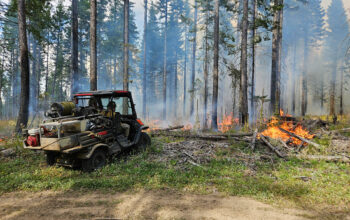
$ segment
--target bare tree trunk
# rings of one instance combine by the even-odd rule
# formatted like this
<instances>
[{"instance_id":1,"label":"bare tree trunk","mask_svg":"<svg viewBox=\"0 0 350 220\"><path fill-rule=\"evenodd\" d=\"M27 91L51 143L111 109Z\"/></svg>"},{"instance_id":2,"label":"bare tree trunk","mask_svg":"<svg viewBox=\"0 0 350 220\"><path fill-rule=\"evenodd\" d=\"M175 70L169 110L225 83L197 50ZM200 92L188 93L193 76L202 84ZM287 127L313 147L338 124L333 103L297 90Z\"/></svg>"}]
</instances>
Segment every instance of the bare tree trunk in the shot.
<instances>
[{"instance_id":1,"label":"bare tree trunk","mask_svg":"<svg viewBox=\"0 0 350 220\"><path fill-rule=\"evenodd\" d=\"M254 100L255 94L255 35L256 33L255 20L257 8L256 0L252 0L252 7L253 11L252 16L252 31L251 29L252 37L252 62L251 66L252 64L251 86L251 95L250 93L251 98L250 102L251 114L252 119L254 120L255 114Z\"/></svg>"},{"instance_id":2,"label":"bare tree trunk","mask_svg":"<svg viewBox=\"0 0 350 220\"><path fill-rule=\"evenodd\" d=\"M185 41L184 62L184 72L183 74L184 80L183 84L184 82L183 88L184 86L183 95L183 116L185 119L186 111L186 96L187 90L186 92L187 74L187 58L188 42L188 28L186 25L186 34Z\"/></svg>"},{"instance_id":3,"label":"bare tree trunk","mask_svg":"<svg viewBox=\"0 0 350 220\"><path fill-rule=\"evenodd\" d=\"M207 117L207 112L208 94L208 70L209 58L208 53L209 49L208 40L208 31L209 15L209 11L208 9L206 13L205 28L205 39L204 46L205 50L204 67L204 106L203 121L204 127L202 128L206 129L208 128Z\"/></svg>"},{"instance_id":4,"label":"bare tree trunk","mask_svg":"<svg viewBox=\"0 0 350 220\"><path fill-rule=\"evenodd\" d=\"M165 0L165 13L164 32L164 48L163 73L163 120L166 120L166 106L167 108L166 102L167 96L166 92L167 88L167 18L167 12L168 2L169 1Z\"/></svg>"},{"instance_id":5,"label":"bare tree trunk","mask_svg":"<svg viewBox=\"0 0 350 220\"><path fill-rule=\"evenodd\" d=\"M48 83L49 67L49 63L50 45L48 42L47 48L48 46L47 50L46 63L46 68L45 83L45 100L47 99L48 95ZM49 31L48 33L48 41L49 39Z\"/></svg>"},{"instance_id":6,"label":"bare tree trunk","mask_svg":"<svg viewBox=\"0 0 350 220\"><path fill-rule=\"evenodd\" d=\"M296 90L295 92L296 88L295 89L296 85L296 82L295 84L296 79L295 74L296 76L296 49L297 45L295 43L293 53L293 64L292 71L293 69L292 76L293 76L292 81L292 113L295 114L296 104Z\"/></svg>"},{"instance_id":7,"label":"bare tree trunk","mask_svg":"<svg viewBox=\"0 0 350 220\"><path fill-rule=\"evenodd\" d=\"M14 74L13 89L13 105L12 107L14 115L12 116L17 116L19 112L18 101L19 92L20 92L18 87L19 69L19 58L18 60L20 50L18 49L16 51L15 49L14 62ZM18 47L19 48L19 44Z\"/></svg>"},{"instance_id":8,"label":"bare tree trunk","mask_svg":"<svg viewBox=\"0 0 350 220\"><path fill-rule=\"evenodd\" d=\"M92 91L97 90L97 56L96 37L96 21L97 17L96 0L90 0L90 88Z\"/></svg>"},{"instance_id":9,"label":"bare tree trunk","mask_svg":"<svg viewBox=\"0 0 350 220\"><path fill-rule=\"evenodd\" d=\"M78 65L78 0L72 0L72 79L71 92L71 96L78 91L79 70Z\"/></svg>"},{"instance_id":10,"label":"bare tree trunk","mask_svg":"<svg viewBox=\"0 0 350 220\"><path fill-rule=\"evenodd\" d=\"M307 91L308 93L307 86L307 72L308 48L308 44L307 33L306 33L304 41L304 62L303 66L302 83L302 96L301 111L301 115L304 116L305 116L307 109Z\"/></svg>"},{"instance_id":11,"label":"bare tree trunk","mask_svg":"<svg viewBox=\"0 0 350 220\"><path fill-rule=\"evenodd\" d=\"M194 23L193 34L194 32L193 38L192 57L192 64L191 83L191 93L190 112L190 117L192 117L194 113L194 106L195 90L195 78L196 66L195 68L196 60L196 51L197 45L196 47L197 29L197 1L194 1L195 5L194 6Z\"/></svg>"},{"instance_id":12,"label":"bare tree trunk","mask_svg":"<svg viewBox=\"0 0 350 220\"><path fill-rule=\"evenodd\" d=\"M14 58L15 56L14 52L15 54L15 50L16 49L12 48L11 53L11 70L12 72L11 77L12 97L11 96L12 100L12 106L11 104L12 111L10 111L10 117L13 118L14 116L14 111L15 107L14 109L15 97L15 83L16 75L15 66L15 62Z\"/></svg>"},{"instance_id":13,"label":"bare tree trunk","mask_svg":"<svg viewBox=\"0 0 350 220\"><path fill-rule=\"evenodd\" d=\"M331 115L331 116L335 114L335 90L336 74L336 70L337 66L335 62L332 73L332 78L330 84L331 84L330 93L330 110L329 115Z\"/></svg>"},{"instance_id":14,"label":"bare tree trunk","mask_svg":"<svg viewBox=\"0 0 350 220\"><path fill-rule=\"evenodd\" d=\"M129 89L129 0L124 0L124 37L123 56L123 82L123 89L124 91L128 91ZM127 99L124 99L123 102L123 113L124 115L128 114L128 106Z\"/></svg>"},{"instance_id":15,"label":"bare tree trunk","mask_svg":"<svg viewBox=\"0 0 350 220\"><path fill-rule=\"evenodd\" d=\"M283 21L283 8L280 10L279 10L278 37L278 51L277 70L277 83L276 81L277 88L276 93L277 109L276 113L279 114L282 107L281 92L281 80L282 54L282 47ZM279 3L280 6L283 6L284 2L284 0L280 0Z\"/></svg>"},{"instance_id":16,"label":"bare tree trunk","mask_svg":"<svg viewBox=\"0 0 350 220\"><path fill-rule=\"evenodd\" d=\"M1 60L0 63L1 67L0 72L0 119L2 119L3 115L3 109L2 96L1 92L2 94L3 83L4 63L4 55L3 55ZM5 101L6 103L6 100Z\"/></svg>"},{"instance_id":17,"label":"bare tree trunk","mask_svg":"<svg viewBox=\"0 0 350 220\"><path fill-rule=\"evenodd\" d=\"M271 78L271 83L270 98L271 96L270 109L271 113L278 114L279 114L280 106L280 71L281 57L280 55L281 51L282 31L282 27L283 9L274 12L273 25L274 25L273 29L272 50L272 55ZM283 4L283 0L274 0L274 6L279 6Z\"/></svg>"},{"instance_id":18,"label":"bare tree trunk","mask_svg":"<svg viewBox=\"0 0 350 220\"><path fill-rule=\"evenodd\" d=\"M57 75L59 70L58 66L58 62L61 51L60 46L61 48L60 43L60 35L61 34L57 33L57 39L56 52L55 65L55 69L53 77L53 81L52 90L51 94L53 99L55 98L56 92L56 85Z\"/></svg>"},{"instance_id":19,"label":"bare tree trunk","mask_svg":"<svg viewBox=\"0 0 350 220\"><path fill-rule=\"evenodd\" d=\"M321 75L320 90L320 102L321 110L323 113L324 103L324 80L322 76Z\"/></svg>"},{"instance_id":20,"label":"bare tree trunk","mask_svg":"<svg viewBox=\"0 0 350 220\"><path fill-rule=\"evenodd\" d=\"M342 115L344 114L343 105L343 85L344 81L343 76L344 74L342 70L341 74L340 87L340 103L339 108L340 106L339 110L339 114Z\"/></svg>"},{"instance_id":21,"label":"bare tree trunk","mask_svg":"<svg viewBox=\"0 0 350 220\"><path fill-rule=\"evenodd\" d=\"M21 77L21 90L20 103L19 114L16 126L16 132L21 132L22 128L27 126L28 118L28 109L30 89L29 85L30 81L29 76L29 66L28 51L27 38L26 25L25 4L25 0L18 0L18 19L19 35L20 55Z\"/></svg>"},{"instance_id":22,"label":"bare tree trunk","mask_svg":"<svg viewBox=\"0 0 350 220\"><path fill-rule=\"evenodd\" d=\"M212 108L212 120L211 125L212 129L217 130L218 126L217 125L217 108L218 92L218 88L219 68L219 4L220 0L216 0L215 3L215 7L214 12L215 10L214 21L214 59L213 64L214 62L213 69L213 87Z\"/></svg>"},{"instance_id":23,"label":"bare tree trunk","mask_svg":"<svg viewBox=\"0 0 350 220\"><path fill-rule=\"evenodd\" d=\"M39 105L40 87L41 69L41 50L42 48L40 44L38 44L37 47L36 62L36 77L35 81L36 87L35 85L36 90L35 91L35 95L36 105L34 107L36 111L38 111Z\"/></svg>"},{"instance_id":24,"label":"bare tree trunk","mask_svg":"<svg viewBox=\"0 0 350 220\"><path fill-rule=\"evenodd\" d=\"M144 37L143 52L144 57L143 64L143 112L143 117L145 120L146 116L146 109L147 91L147 69L147 17L148 8L147 4L148 4L147 0L144 0L144 34L143 39Z\"/></svg>"},{"instance_id":25,"label":"bare tree trunk","mask_svg":"<svg viewBox=\"0 0 350 220\"><path fill-rule=\"evenodd\" d=\"M177 95L178 79L178 55L176 50L175 55L174 72L174 90L173 94L174 96L174 100L172 101L173 105L173 109L172 109L174 112L174 118L177 118L177 101L178 97Z\"/></svg>"},{"instance_id":26,"label":"bare tree trunk","mask_svg":"<svg viewBox=\"0 0 350 220\"><path fill-rule=\"evenodd\" d=\"M36 70L38 61L37 58L37 42L32 35L30 35L31 36L30 38L32 42L32 71L30 74L30 78L32 79L30 85L31 90L30 99L29 106L30 104L30 109L35 112L36 110L35 108L37 100L36 99L36 93L37 87L36 89L37 68Z\"/></svg>"},{"instance_id":27,"label":"bare tree trunk","mask_svg":"<svg viewBox=\"0 0 350 220\"><path fill-rule=\"evenodd\" d=\"M244 0L243 5L243 12L242 25L241 46L241 56L240 69L241 73L240 88L240 96L239 105L240 109L239 111L240 115L239 120L240 120L240 124L243 125L248 122L248 109L247 88L247 39L248 17L248 0Z\"/></svg>"}]
</instances>

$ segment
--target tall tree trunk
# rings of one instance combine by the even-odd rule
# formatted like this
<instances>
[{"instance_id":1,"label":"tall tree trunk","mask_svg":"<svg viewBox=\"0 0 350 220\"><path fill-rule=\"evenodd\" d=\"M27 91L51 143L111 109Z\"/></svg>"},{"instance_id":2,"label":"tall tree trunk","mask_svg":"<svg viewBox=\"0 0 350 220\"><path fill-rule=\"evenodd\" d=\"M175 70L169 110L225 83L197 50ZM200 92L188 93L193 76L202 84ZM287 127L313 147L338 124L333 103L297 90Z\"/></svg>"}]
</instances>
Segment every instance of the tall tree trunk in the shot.
<instances>
[{"instance_id":1,"label":"tall tree trunk","mask_svg":"<svg viewBox=\"0 0 350 220\"><path fill-rule=\"evenodd\" d=\"M297 46L295 42L293 52L293 63L292 72L293 70L292 74L293 78L292 76L292 113L295 114L296 104L296 82L295 84L296 78L296 64L297 66L296 61L296 48Z\"/></svg>"},{"instance_id":2,"label":"tall tree trunk","mask_svg":"<svg viewBox=\"0 0 350 220\"><path fill-rule=\"evenodd\" d=\"M21 132L22 128L27 126L28 118L28 109L30 89L29 84L29 66L28 51L27 38L26 25L25 4L25 0L18 0L18 19L19 35L20 55L21 77L21 90L20 103L19 114L16 126L16 132Z\"/></svg>"},{"instance_id":3,"label":"tall tree trunk","mask_svg":"<svg viewBox=\"0 0 350 220\"><path fill-rule=\"evenodd\" d=\"M279 10L279 14L278 33L278 51L277 70L277 81L276 83L277 87L276 94L277 108L276 113L279 114L282 105L281 94L281 80L282 54L282 47L283 21L283 8ZM283 6L284 2L284 0L280 0L279 5L282 6Z\"/></svg>"},{"instance_id":4,"label":"tall tree trunk","mask_svg":"<svg viewBox=\"0 0 350 220\"><path fill-rule=\"evenodd\" d=\"M248 0L244 0L243 5L243 12L242 25L241 46L241 56L240 69L241 73L240 88L240 94L239 105L240 109L239 111L240 115L239 120L240 120L240 124L243 125L248 122L248 109L247 88L247 38L248 16Z\"/></svg>"},{"instance_id":5,"label":"tall tree trunk","mask_svg":"<svg viewBox=\"0 0 350 220\"><path fill-rule=\"evenodd\" d=\"M321 75L320 90L320 105L322 113L323 113L324 103L324 80L322 76Z\"/></svg>"},{"instance_id":6,"label":"tall tree trunk","mask_svg":"<svg viewBox=\"0 0 350 220\"><path fill-rule=\"evenodd\" d=\"M1 92L2 94L3 85L4 65L4 55L3 55L1 60L0 61L0 67L1 65L0 72L0 119L2 119L3 115L3 109L2 96ZM6 100L4 101L6 102ZM6 104L8 103L4 103Z\"/></svg>"},{"instance_id":7,"label":"tall tree trunk","mask_svg":"<svg viewBox=\"0 0 350 220\"><path fill-rule=\"evenodd\" d=\"M72 95L77 92L79 88L78 83L79 77L78 58L78 0L72 0L72 76L71 95Z\"/></svg>"},{"instance_id":8,"label":"tall tree trunk","mask_svg":"<svg viewBox=\"0 0 350 220\"><path fill-rule=\"evenodd\" d=\"M209 53L208 36L209 14L209 9L206 13L205 28L205 39L204 46L205 50L204 67L204 106L203 121L204 127L202 128L206 129L208 128L207 119L207 112L208 94L208 72L209 56L208 51Z\"/></svg>"},{"instance_id":9,"label":"tall tree trunk","mask_svg":"<svg viewBox=\"0 0 350 220\"><path fill-rule=\"evenodd\" d=\"M29 106L30 104L30 108L34 113L36 110L35 108L37 100L35 99L36 95L36 86L37 64L38 63L37 56L37 43L36 38L35 40L31 34L29 38L32 39L29 41L32 41L32 52L33 56L32 63L32 71L30 74L30 78L32 79L30 84L31 92L30 97L30 101Z\"/></svg>"},{"instance_id":10,"label":"tall tree trunk","mask_svg":"<svg viewBox=\"0 0 350 220\"><path fill-rule=\"evenodd\" d=\"M186 96L187 90L186 92L187 78L187 58L188 42L188 27L186 26L185 44L184 59L184 71L183 75L184 79L183 86L184 90L183 91L183 116L185 119L186 111Z\"/></svg>"},{"instance_id":11,"label":"tall tree trunk","mask_svg":"<svg viewBox=\"0 0 350 220\"><path fill-rule=\"evenodd\" d=\"M47 46L46 59L46 68L45 83L45 100L47 100L48 94L48 84L49 68L49 62L50 46L49 42ZM48 42L49 40L49 31L48 33Z\"/></svg>"},{"instance_id":12,"label":"tall tree trunk","mask_svg":"<svg viewBox=\"0 0 350 220\"><path fill-rule=\"evenodd\" d=\"M18 78L19 80L19 58L19 53L20 53L19 49L17 49L16 51L15 49L15 53L14 60L15 58L14 65L14 71L15 77L14 75L13 90L13 98L14 96L13 102L13 106L14 116L18 116L19 112L19 106L18 99L20 91L19 91L20 89L18 85L19 83ZM20 47L18 43L18 48L19 48Z\"/></svg>"},{"instance_id":13,"label":"tall tree trunk","mask_svg":"<svg viewBox=\"0 0 350 220\"><path fill-rule=\"evenodd\" d=\"M35 103L34 109L35 107L35 111L38 111L39 105L40 87L41 69L41 50L42 48L40 44L38 44L37 47L36 62L36 71L37 71L35 75L36 76L35 81L35 100L36 100Z\"/></svg>"},{"instance_id":14,"label":"tall tree trunk","mask_svg":"<svg viewBox=\"0 0 350 220\"><path fill-rule=\"evenodd\" d=\"M252 37L251 35L252 41L252 64L251 86L251 98L250 102L251 114L252 119L254 120L255 114L254 100L255 92L255 35L256 33L255 22L257 7L256 0L252 0L252 7L253 11L252 16L252 31L251 29Z\"/></svg>"},{"instance_id":15,"label":"tall tree trunk","mask_svg":"<svg viewBox=\"0 0 350 220\"><path fill-rule=\"evenodd\" d=\"M216 0L215 3L215 7L214 12L215 10L214 21L214 51L213 72L213 87L212 108L212 119L211 128L215 130L217 130L218 126L217 125L217 108L218 92L218 88L219 68L219 4L220 0Z\"/></svg>"},{"instance_id":16,"label":"tall tree trunk","mask_svg":"<svg viewBox=\"0 0 350 220\"><path fill-rule=\"evenodd\" d=\"M97 56L96 37L96 21L97 17L96 0L90 0L90 88L92 91L97 90Z\"/></svg>"},{"instance_id":17,"label":"tall tree trunk","mask_svg":"<svg viewBox=\"0 0 350 220\"><path fill-rule=\"evenodd\" d=\"M123 89L124 91L128 91L129 89L129 0L124 0L124 34L123 53ZM127 99L124 99L123 102L123 113L124 115L128 114L128 106Z\"/></svg>"},{"instance_id":18,"label":"tall tree trunk","mask_svg":"<svg viewBox=\"0 0 350 220\"><path fill-rule=\"evenodd\" d=\"M178 79L178 54L176 49L175 53L174 74L174 90L173 92L174 98L172 102L173 103L173 107L172 109L174 112L174 118L177 118L177 101L178 97L177 95Z\"/></svg>"},{"instance_id":19,"label":"tall tree trunk","mask_svg":"<svg viewBox=\"0 0 350 220\"><path fill-rule=\"evenodd\" d=\"M61 48L60 41L60 35L61 34L57 33L57 39L56 52L55 65L55 69L53 77L53 81L52 90L51 95L52 93L52 98L55 99L56 91L56 82L59 69L58 64L59 58L61 51L60 46Z\"/></svg>"},{"instance_id":20,"label":"tall tree trunk","mask_svg":"<svg viewBox=\"0 0 350 220\"><path fill-rule=\"evenodd\" d=\"M143 47L143 54L144 58L143 63L143 111L142 111L144 120L146 117L146 110L147 92L147 26L148 24L147 19L148 5L147 7L148 1L146 0L144 0L144 34L143 38L144 42Z\"/></svg>"},{"instance_id":21,"label":"tall tree trunk","mask_svg":"<svg viewBox=\"0 0 350 220\"><path fill-rule=\"evenodd\" d=\"M334 115L335 113L335 95L336 91L335 86L337 71L337 62L335 61L333 65L332 76L332 78L330 84L331 84L330 89L330 110L329 115ZM337 60L337 58L334 59Z\"/></svg>"},{"instance_id":22,"label":"tall tree trunk","mask_svg":"<svg viewBox=\"0 0 350 220\"><path fill-rule=\"evenodd\" d=\"M343 85L344 81L343 76L344 74L342 70L341 74L340 87L340 101L339 110L339 114L342 115L344 114L343 103Z\"/></svg>"},{"instance_id":23,"label":"tall tree trunk","mask_svg":"<svg viewBox=\"0 0 350 220\"><path fill-rule=\"evenodd\" d=\"M197 1L194 1L195 5L194 6L194 26L193 30L194 36L193 34L192 60L192 64L191 83L191 93L190 112L190 117L192 117L194 113L194 107L195 89L195 80L196 62L196 52L197 44L196 46L197 30Z\"/></svg>"},{"instance_id":24,"label":"tall tree trunk","mask_svg":"<svg viewBox=\"0 0 350 220\"><path fill-rule=\"evenodd\" d=\"M275 114L279 114L280 106L280 66L281 60L280 62L281 57L280 54L281 50L281 46L282 36L281 37L282 31L281 29L282 25L282 21L281 17L283 17L282 11L283 9L274 12L273 23L274 27L273 28L272 51L272 55L271 78L271 86L270 95L271 99L270 104L270 112ZM279 6L283 4L283 0L274 0L274 6Z\"/></svg>"},{"instance_id":25,"label":"tall tree trunk","mask_svg":"<svg viewBox=\"0 0 350 220\"><path fill-rule=\"evenodd\" d=\"M164 32L164 49L163 68L163 120L166 120L166 107L167 107L166 103L167 93L166 95L167 85L167 28L168 24L167 12L168 2L169 1L165 0L165 13Z\"/></svg>"},{"instance_id":26,"label":"tall tree trunk","mask_svg":"<svg viewBox=\"0 0 350 220\"><path fill-rule=\"evenodd\" d=\"M302 92L301 111L301 115L304 116L305 116L307 109L307 96L308 98L307 91L308 93L307 84L307 71L308 62L307 64L308 56L308 35L306 30L306 32L304 42L304 60L302 78Z\"/></svg>"},{"instance_id":27,"label":"tall tree trunk","mask_svg":"<svg viewBox=\"0 0 350 220\"><path fill-rule=\"evenodd\" d=\"M15 83L16 75L15 66L15 62L14 58L15 56L14 52L15 54L15 50L16 49L12 48L11 53L11 72L12 70L11 79L11 85L12 89L11 93L12 93L11 97L12 101L12 106L11 104L12 111L10 111L10 117L13 118L14 116L14 112L15 106L14 108L15 98Z\"/></svg>"}]
</instances>

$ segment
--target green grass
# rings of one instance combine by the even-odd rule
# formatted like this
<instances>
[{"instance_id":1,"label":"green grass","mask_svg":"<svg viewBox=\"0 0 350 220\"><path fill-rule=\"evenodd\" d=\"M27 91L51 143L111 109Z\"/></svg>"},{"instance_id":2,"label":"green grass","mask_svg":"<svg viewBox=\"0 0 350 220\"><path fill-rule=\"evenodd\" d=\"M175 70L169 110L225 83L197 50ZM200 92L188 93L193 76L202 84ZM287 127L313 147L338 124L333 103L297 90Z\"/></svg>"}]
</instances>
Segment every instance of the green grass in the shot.
<instances>
[{"instance_id":1,"label":"green grass","mask_svg":"<svg viewBox=\"0 0 350 220\"><path fill-rule=\"evenodd\" d=\"M72 190L95 190L122 191L142 189L172 189L206 194L218 191L228 195L247 196L277 204L288 203L302 207L319 208L325 206L336 206L349 213L348 205L350 202L350 165L342 164L300 160L296 158L286 161L274 157L274 163L261 161L254 162L253 167L240 160L235 159L232 155L238 150L248 154L252 153L242 143L234 144L227 149L217 152L217 157L209 163L200 167L189 165L183 170L179 171L172 162L166 164L149 160L150 156L162 152L161 142L156 140L154 145L147 152L133 154L120 158L99 171L91 173L84 173L80 171L58 167L47 167L44 162L44 155L21 149L16 158L3 160L0 163L0 194L13 191ZM299 176L311 177L310 180L304 182Z\"/></svg>"}]
</instances>

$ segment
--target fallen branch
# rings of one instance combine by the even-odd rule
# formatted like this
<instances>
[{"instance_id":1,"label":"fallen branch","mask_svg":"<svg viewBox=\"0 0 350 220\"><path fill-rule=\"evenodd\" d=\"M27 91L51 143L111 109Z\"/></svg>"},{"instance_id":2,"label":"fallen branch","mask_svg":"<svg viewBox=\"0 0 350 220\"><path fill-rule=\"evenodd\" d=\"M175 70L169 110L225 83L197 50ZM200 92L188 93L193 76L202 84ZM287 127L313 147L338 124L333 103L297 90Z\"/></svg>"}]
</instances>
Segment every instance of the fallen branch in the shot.
<instances>
[{"instance_id":1,"label":"fallen branch","mask_svg":"<svg viewBox=\"0 0 350 220\"><path fill-rule=\"evenodd\" d=\"M169 131L179 129L185 128L184 127L184 125L181 125L179 126L170 127L166 128L156 129L151 132Z\"/></svg>"},{"instance_id":2,"label":"fallen branch","mask_svg":"<svg viewBox=\"0 0 350 220\"><path fill-rule=\"evenodd\" d=\"M274 147L266 138L266 137L260 134L260 138L271 150L275 152L277 156L279 156L281 158L285 158L285 156L280 153L277 148Z\"/></svg>"},{"instance_id":3,"label":"fallen branch","mask_svg":"<svg viewBox=\"0 0 350 220\"><path fill-rule=\"evenodd\" d=\"M313 160L322 160L328 162L335 162L350 163L350 159L348 157L344 156L333 156L315 155L297 155L296 157L300 159Z\"/></svg>"},{"instance_id":4,"label":"fallen branch","mask_svg":"<svg viewBox=\"0 0 350 220\"><path fill-rule=\"evenodd\" d=\"M299 136L299 135L296 134L288 131L282 128L279 128L281 131L285 133L290 135L291 136L296 138L304 142L314 146L318 148L322 148L321 147L320 145L309 140Z\"/></svg>"},{"instance_id":5,"label":"fallen branch","mask_svg":"<svg viewBox=\"0 0 350 220\"><path fill-rule=\"evenodd\" d=\"M188 160L189 163L195 166L197 166L203 168L202 166L190 160Z\"/></svg>"},{"instance_id":6,"label":"fallen branch","mask_svg":"<svg viewBox=\"0 0 350 220\"><path fill-rule=\"evenodd\" d=\"M281 144L286 148L291 151L294 150L286 144L287 143L282 140L283 139L278 139Z\"/></svg>"},{"instance_id":7,"label":"fallen branch","mask_svg":"<svg viewBox=\"0 0 350 220\"><path fill-rule=\"evenodd\" d=\"M183 152L183 153L194 161L196 161L196 159L191 155L186 152Z\"/></svg>"}]
</instances>

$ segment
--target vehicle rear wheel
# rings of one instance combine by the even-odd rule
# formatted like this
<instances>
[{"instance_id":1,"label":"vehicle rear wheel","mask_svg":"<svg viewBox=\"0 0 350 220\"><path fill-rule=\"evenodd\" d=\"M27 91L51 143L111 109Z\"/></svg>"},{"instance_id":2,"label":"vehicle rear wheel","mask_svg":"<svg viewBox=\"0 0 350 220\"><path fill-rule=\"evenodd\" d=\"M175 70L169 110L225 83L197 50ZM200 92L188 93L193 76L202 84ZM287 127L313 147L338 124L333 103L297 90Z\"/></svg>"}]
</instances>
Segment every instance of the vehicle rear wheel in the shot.
<instances>
[{"instance_id":1,"label":"vehicle rear wheel","mask_svg":"<svg viewBox=\"0 0 350 220\"><path fill-rule=\"evenodd\" d=\"M107 157L106 152L100 149L97 149L89 159L86 159L82 161L82 167L83 171L87 172L91 172L95 170L101 169L103 167L107 164Z\"/></svg>"},{"instance_id":2,"label":"vehicle rear wheel","mask_svg":"<svg viewBox=\"0 0 350 220\"><path fill-rule=\"evenodd\" d=\"M151 145L151 139L147 133L142 132L138 143L137 146L138 149L142 151L146 150L147 147Z\"/></svg>"},{"instance_id":3,"label":"vehicle rear wheel","mask_svg":"<svg viewBox=\"0 0 350 220\"><path fill-rule=\"evenodd\" d=\"M52 166L55 165L57 158L57 154L54 152L46 152L46 162L48 166Z\"/></svg>"}]
</instances>

